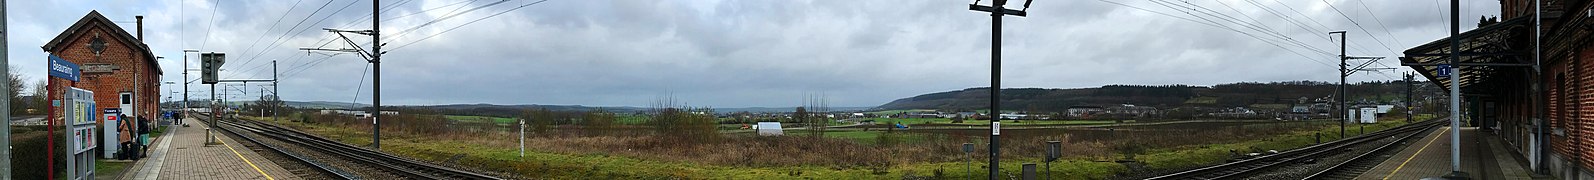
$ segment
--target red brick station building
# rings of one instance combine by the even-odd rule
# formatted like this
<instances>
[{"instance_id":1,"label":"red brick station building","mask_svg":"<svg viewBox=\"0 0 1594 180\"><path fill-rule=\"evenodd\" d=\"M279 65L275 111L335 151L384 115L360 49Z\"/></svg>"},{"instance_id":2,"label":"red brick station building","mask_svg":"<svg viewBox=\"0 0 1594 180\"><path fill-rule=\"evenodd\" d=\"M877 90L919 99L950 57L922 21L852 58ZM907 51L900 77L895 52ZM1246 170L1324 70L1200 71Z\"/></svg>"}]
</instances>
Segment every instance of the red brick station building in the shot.
<instances>
[{"instance_id":1,"label":"red brick station building","mask_svg":"<svg viewBox=\"0 0 1594 180\"><path fill-rule=\"evenodd\" d=\"M51 92L49 100L61 100L63 93L63 87L76 87L94 92L95 110L96 117L107 108L121 108L122 112L130 117L145 117L153 120L158 117L159 82L162 71L154 55L146 44L142 42L142 30L135 36L95 10L91 11L40 48L44 51L79 65L81 70L81 77L79 83L60 78L49 77L50 85L46 88ZM142 16L138 18L138 27L142 27ZM130 138L123 134L122 141L126 141ZM106 122L101 118L96 119L102 124ZM39 61L46 61L41 56ZM60 114L59 110L51 113Z\"/></svg>"},{"instance_id":2,"label":"red brick station building","mask_svg":"<svg viewBox=\"0 0 1594 180\"><path fill-rule=\"evenodd\" d=\"M1448 90L1451 83L1460 83L1463 114L1474 125L1495 134L1513 150L1518 159L1526 162L1536 173L1548 175L1561 179L1594 179L1594 43L1594 0L1541 0L1539 51L1535 52L1535 11L1534 0L1501 0L1500 17L1480 20L1478 28L1464 31L1458 37L1449 37L1406 50L1401 62L1416 70L1432 82ZM1442 64L1450 60L1451 42L1460 38L1460 70L1458 81L1439 76L1435 64Z\"/></svg>"}]
</instances>

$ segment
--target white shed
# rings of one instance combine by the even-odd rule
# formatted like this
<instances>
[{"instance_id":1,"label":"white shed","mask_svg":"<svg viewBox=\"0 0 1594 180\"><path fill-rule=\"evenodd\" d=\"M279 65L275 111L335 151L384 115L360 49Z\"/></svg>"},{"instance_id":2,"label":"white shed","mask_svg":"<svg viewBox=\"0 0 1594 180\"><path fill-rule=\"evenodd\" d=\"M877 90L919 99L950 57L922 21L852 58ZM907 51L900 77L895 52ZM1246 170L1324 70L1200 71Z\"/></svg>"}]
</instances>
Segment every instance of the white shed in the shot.
<instances>
[{"instance_id":1,"label":"white shed","mask_svg":"<svg viewBox=\"0 0 1594 180\"><path fill-rule=\"evenodd\" d=\"M781 126L780 122L758 122L755 128L757 132L760 136L783 136L783 130Z\"/></svg>"},{"instance_id":2,"label":"white shed","mask_svg":"<svg viewBox=\"0 0 1594 180\"><path fill-rule=\"evenodd\" d=\"M1378 108L1361 108L1359 113L1360 117L1360 123L1368 124L1377 123L1376 119Z\"/></svg>"}]
</instances>

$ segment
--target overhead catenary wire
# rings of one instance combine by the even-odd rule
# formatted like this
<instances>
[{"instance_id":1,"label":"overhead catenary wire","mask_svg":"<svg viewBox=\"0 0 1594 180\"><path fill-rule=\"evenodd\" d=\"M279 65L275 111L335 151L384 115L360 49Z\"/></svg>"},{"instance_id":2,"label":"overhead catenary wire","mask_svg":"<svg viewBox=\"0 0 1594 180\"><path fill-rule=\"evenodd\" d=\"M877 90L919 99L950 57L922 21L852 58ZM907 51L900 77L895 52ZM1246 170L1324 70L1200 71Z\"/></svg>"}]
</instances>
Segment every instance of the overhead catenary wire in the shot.
<instances>
[{"instance_id":1,"label":"overhead catenary wire","mask_svg":"<svg viewBox=\"0 0 1594 180\"><path fill-rule=\"evenodd\" d=\"M1342 11L1325 0L1319 0L1328 5L1332 9L1341 15L1355 26L1360 29L1364 32L1368 32L1368 37L1370 37L1376 42L1382 46L1392 54L1401 54L1394 50L1380 39L1372 34L1368 30Z\"/></svg>"},{"instance_id":2,"label":"overhead catenary wire","mask_svg":"<svg viewBox=\"0 0 1594 180\"><path fill-rule=\"evenodd\" d=\"M1224 20L1237 25L1261 32L1264 34L1273 36L1293 45L1301 46L1301 47L1318 52L1325 55L1333 55L1328 51L1320 49L1299 41L1294 40L1293 38L1260 25L1249 23L1229 15L1186 1L1184 2L1190 6L1181 6L1189 8L1191 11L1195 11L1220 20Z\"/></svg>"},{"instance_id":3,"label":"overhead catenary wire","mask_svg":"<svg viewBox=\"0 0 1594 180\"><path fill-rule=\"evenodd\" d=\"M264 33L269 32L276 29L277 25L290 14L296 9L297 5L304 0L298 0L292 5L284 12L282 14L277 20L275 20L273 24L264 32L259 34L254 42L250 43L250 46L243 51L244 54L247 54L253 50L257 46L261 39L263 39L268 33Z\"/></svg>"},{"instance_id":4,"label":"overhead catenary wire","mask_svg":"<svg viewBox=\"0 0 1594 180\"><path fill-rule=\"evenodd\" d=\"M1327 26L1308 15L1299 11L1288 4L1286 4L1278 0L1274 0L1274 2L1297 15L1317 26L1308 27L1303 21L1295 20L1294 16L1286 15L1281 11L1276 10L1262 3L1251 0L1245 0L1255 6L1272 13L1277 16L1291 22L1296 23L1296 25L1304 30L1311 32L1327 32L1335 30ZM1347 41L1347 47L1354 52L1359 52L1368 53L1373 52L1364 47L1359 41ZM1327 34L1317 33L1321 37L1330 43L1336 44L1340 42L1334 40L1332 36Z\"/></svg>"},{"instance_id":5,"label":"overhead catenary wire","mask_svg":"<svg viewBox=\"0 0 1594 180\"><path fill-rule=\"evenodd\" d=\"M210 38L212 30L214 27L215 12L219 9L219 0L212 4L212 11L208 20L208 24L206 30L205 37L201 44L200 49L205 49L206 45L208 45L208 41Z\"/></svg>"},{"instance_id":6,"label":"overhead catenary wire","mask_svg":"<svg viewBox=\"0 0 1594 180\"><path fill-rule=\"evenodd\" d=\"M1210 25L1242 34L1279 48L1307 59L1325 65L1330 65L1327 63L1322 61L1300 53L1290 48L1285 47L1269 40L1244 31L1221 25L1217 25L1218 23L1207 18L1195 15L1187 11L1180 10L1180 8L1174 7L1179 5L1170 2L1149 1L1168 8L1172 10L1184 12L1193 16L1211 23Z\"/></svg>"},{"instance_id":7,"label":"overhead catenary wire","mask_svg":"<svg viewBox=\"0 0 1594 180\"><path fill-rule=\"evenodd\" d=\"M314 23L310 24L296 33L293 34L302 34L307 31L311 29L316 25L320 24L335 15L345 10L353 5L358 3L360 1L352 1L352 2L331 13L330 13ZM251 56L249 60L246 60L246 63L240 65L247 65L247 62L258 58L265 54L265 51L261 51L252 56ZM267 46L270 47L278 46L277 45L287 41L277 41ZM247 54L244 56L248 56Z\"/></svg>"},{"instance_id":8,"label":"overhead catenary wire","mask_svg":"<svg viewBox=\"0 0 1594 180\"><path fill-rule=\"evenodd\" d=\"M509 0L499 0L501 1L494 2L484 5L471 8L461 12L448 14L427 22L420 25L414 26L410 28L402 30L390 36L384 37L384 39L396 39L403 36L408 34L420 28L429 26L434 24L440 22L457 17L461 15L494 6L504 3L509 2ZM524 5L520 7L526 7ZM519 7L513 9L519 9ZM543 2L540 1L536 3Z\"/></svg>"},{"instance_id":9,"label":"overhead catenary wire","mask_svg":"<svg viewBox=\"0 0 1594 180\"><path fill-rule=\"evenodd\" d=\"M1293 38L1287 37L1284 33L1280 32L1276 29L1269 27L1261 25L1262 24L1261 20L1249 15L1229 4L1221 1L1214 1L1220 4L1233 11L1241 16L1246 18L1250 20L1253 25L1259 27L1263 28L1272 33L1278 36L1283 36L1287 38L1292 42L1299 44L1306 44L1300 41ZM1327 53L1326 51L1322 51L1323 53Z\"/></svg>"},{"instance_id":10,"label":"overhead catenary wire","mask_svg":"<svg viewBox=\"0 0 1594 180\"><path fill-rule=\"evenodd\" d=\"M464 27L477 22L504 14L510 12L523 8L542 3L549 0L540 0L532 3L525 4L500 12L481 18L467 22L458 26L444 30L444 31L427 36L411 42L389 49L391 50L395 50L429 39L448 32Z\"/></svg>"},{"instance_id":11,"label":"overhead catenary wire","mask_svg":"<svg viewBox=\"0 0 1594 180\"><path fill-rule=\"evenodd\" d=\"M284 32L267 45L266 47L273 47L279 44L295 30L301 29L300 27L311 18L318 14L335 1L328 1L324 3L311 13L307 15L291 27L283 31ZM250 58L242 63L238 64L238 66L242 66L250 64L255 58ZM229 78L233 77L239 74L245 74L253 72L240 71L240 73L234 74L228 77ZM247 48L246 51L241 55L248 56L249 52ZM261 50L258 54L263 54L266 50ZM335 15L337 13L335 12L327 16ZM306 26L305 28L310 28L310 26ZM268 33L262 33L263 36ZM251 45L251 50L252 48L254 45Z\"/></svg>"},{"instance_id":12,"label":"overhead catenary wire","mask_svg":"<svg viewBox=\"0 0 1594 180\"><path fill-rule=\"evenodd\" d=\"M1399 40L1398 36L1393 35L1391 31L1387 27L1377 16L1375 12L1365 4L1365 0L1358 0L1358 2L1369 15L1378 24L1380 28L1384 30L1391 40L1392 39L1397 45L1404 44Z\"/></svg>"},{"instance_id":13,"label":"overhead catenary wire","mask_svg":"<svg viewBox=\"0 0 1594 180\"><path fill-rule=\"evenodd\" d=\"M1196 23L1210 26L1232 31L1243 34L1249 34L1235 29L1196 20L1166 13L1121 3L1105 0L1098 0L1098 1L1139 10L1174 18ZM1253 35L1246 35L1248 36L1263 41L1263 42L1274 46L1301 57L1324 65L1328 65L1328 63L1322 61L1289 49L1281 45L1276 44Z\"/></svg>"}]
</instances>

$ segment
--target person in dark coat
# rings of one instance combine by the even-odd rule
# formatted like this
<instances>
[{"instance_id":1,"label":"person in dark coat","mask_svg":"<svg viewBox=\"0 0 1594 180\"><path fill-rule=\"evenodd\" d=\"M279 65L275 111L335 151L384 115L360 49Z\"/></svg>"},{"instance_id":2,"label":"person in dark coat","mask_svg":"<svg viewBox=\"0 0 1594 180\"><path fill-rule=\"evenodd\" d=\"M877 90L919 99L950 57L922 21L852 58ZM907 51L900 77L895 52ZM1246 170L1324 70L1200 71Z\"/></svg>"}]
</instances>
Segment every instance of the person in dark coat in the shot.
<instances>
[{"instance_id":1,"label":"person in dark coat","mask_svg":"<svg viewBox=\"0 0 1594 180\"><path fill-rule=\"evenodd\" d=\"M150 120L145 117L141 116L137 118L138 125L137 140L140 147L138 150L139 157L145 156L148 148L149 142L149 134L151 133Z\"/></svg>"}]
</instances>

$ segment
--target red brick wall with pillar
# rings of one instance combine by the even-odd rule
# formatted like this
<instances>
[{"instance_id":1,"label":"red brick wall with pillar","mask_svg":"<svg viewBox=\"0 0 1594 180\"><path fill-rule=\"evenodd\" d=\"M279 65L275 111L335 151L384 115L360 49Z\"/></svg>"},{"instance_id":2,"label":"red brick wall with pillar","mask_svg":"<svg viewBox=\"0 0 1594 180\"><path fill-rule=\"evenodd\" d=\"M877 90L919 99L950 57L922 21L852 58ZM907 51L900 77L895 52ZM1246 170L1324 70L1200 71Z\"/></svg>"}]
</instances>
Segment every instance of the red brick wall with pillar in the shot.
<instances>
[{"instance_id":1,"label":"red brick wall with pillar","mask_svg":"<svg viewBox=\"0 0 1594 180\"><path fill-rule=\"evenodd\" d=\"M1578 90L1579 94L1576 104L1578 116L1574 118L1570 118L1568 122L1562 123L1570 127L1565 130L1567 135L1567 150L1574 153L1582 167L1594 167L1594 146L1594 129L1594 110L1594 96L1594 76L1590 76L1586 71L1594 68L1594 51L1594 47L1590 47L1585 45L1573 56L1578 60L1572 64L1576 66L1573 70L1581 73L1576 76L1578 87L1573 88Z\"/></svg>"},{"instance_id":2,"label":"red brick wall with pillar","mask_svg":"<svg viewBox=\"0 0 1594 180\"><path fill-rule=\"evenodd\" d=\"M111 72L101 73L84 73L75 87L93 91L97 116L104 108L119 108L119 94L123 92L135 92L134 83L138 83L135 95L139 112L129 112L137 116L154 117L155 100L159 98L158 82L155 77L159 75L149 57L150 53L133 46L140 46L136 39L127 39L112 33L121 33L108 28L118 28L103 22L95 21L67 36L75 36L60 43L50 53L69 61L81 65L96 63L107 63L120 68ZM65 79L51 78L53 85L47 88L54 93L50 99L60 99L65 86L74 85ZM96 55L90 46L94 38L99 38L107 45L102 52ZM123 140L128 140L124 133Z\"/></svg>"}]
</instances>

